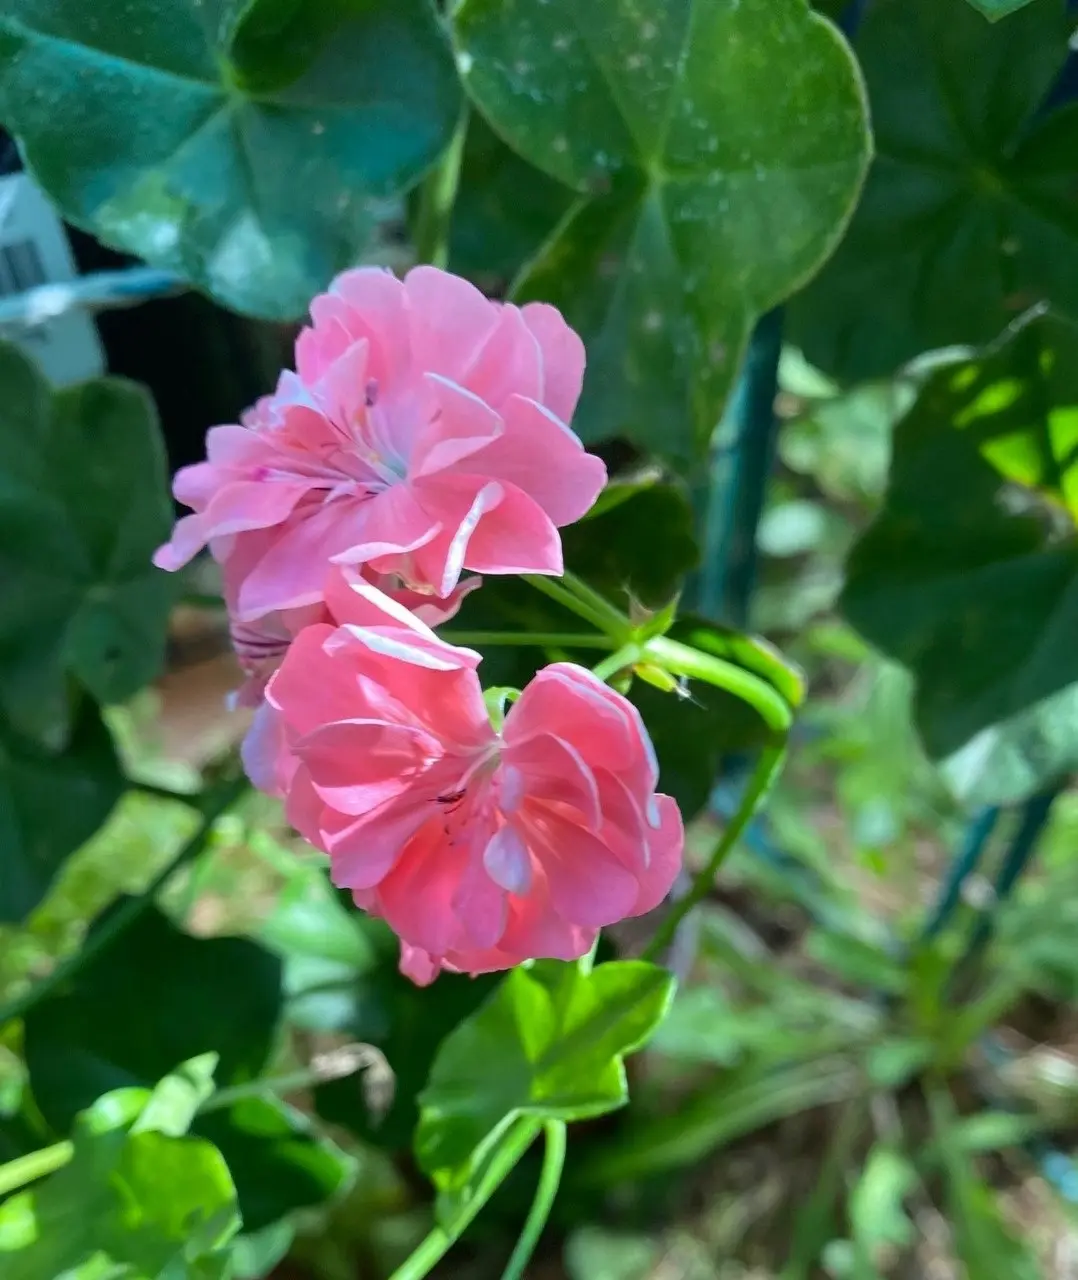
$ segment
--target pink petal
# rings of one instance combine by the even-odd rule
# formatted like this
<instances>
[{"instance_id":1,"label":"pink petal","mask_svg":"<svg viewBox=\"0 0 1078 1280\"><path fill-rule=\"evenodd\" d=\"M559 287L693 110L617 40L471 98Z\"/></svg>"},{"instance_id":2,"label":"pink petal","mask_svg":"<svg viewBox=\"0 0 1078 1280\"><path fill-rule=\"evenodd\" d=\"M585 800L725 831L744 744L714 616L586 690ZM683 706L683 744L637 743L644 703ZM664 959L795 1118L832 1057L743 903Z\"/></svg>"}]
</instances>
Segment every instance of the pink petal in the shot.
<instances>
[{"instance_id":1,"label":"pink petal","mask_svg":"<svg viewBox=\"0 0 1078 1280\"><path fill-rule=\"evenodd\" d=\"M477 572L502 574L533 573L559 575L564 571L560 537L555 526L540 506L514 485L505 484L498 502L478 520L465 545L462 558L464 567Z\"/></svg>"},{"instance_id":2,"label":"pink petal","mask_svg":"<svg viewBox=\"0 0 1078 1280\"><path fill-rule=\"evenodd\" d=\"M577 436L547 409L534 401L513 394L506 401L502 410L505 423L504 433L471 459L469 469L513 484L535 500L557 526L574 523L589 510L606 483L607 475L605 465L600 459L586 452Z\"/></svg>"},{"instance_id":3,"label":"pink petal","mask_svg":"<svg viewBox=\"0 0 1078 1280\"><path fill-rule=\"evenodd\" d=\"M242 481L227 483L216 491L202 513L203 524L211 538L258 529L270 528L287 520L297 505L310 491L310 484L282 481Z\"/></svg>"},{"instance_id":4,"label":"pink petal","mask_svg":"<svg viewBox=\"0 0 1078 1280\"><path fill-rule=\"evenodd\" d=\"M585 347L576 332L568 326L556 308L544 303L529 303L522 310L524 321L536 338L542 351L543 373L543 392L539 399L559 418L566 423L570 422L581 393L585 364Z\"/></svg>"},{"instance_id":5,"label":"pink petal","mask_svg":"<svg viewBox=\"0 0 1078 1280\"><path fill-rule=\"evenodd\" d=\"M514 394L539 399L542 393L542 359L539 344L518 308L510 305L501 307L496 324L459 379L469 390L499 412L507 399Z\"/></svg>"},{"instance_id":6,"label":"pink petal","mask_svg":"<svg viewBox=\"0 0 1078 1280\"><path fill-rule=\"evenodd\" d=\"M553 809L528 806L519 821L525 841L542 866L548 881L552 905L557 913L568 922L585 927L603 927L625 918L635 905L639 891L637 878L626 869L606 845L581 825L570 821Z\"/></svg>"},{"instance_id":7,"label":"pink petal","mask_svg":"<svg viewBox=\"0 0 1078 1280\"><path fill-rule=\"evenodd\" d=\"M152 558L153 564L160 569L172 572L181 568L191 560L206 544L208 539L203 533L203 523L200 515L189 515L179 519L174 527L171 540L156 550Z\"/></svg>"},{"instance_id":8,"label":"pink petal","mask_svg":"<svg viewBox=\"0 0 1078 1280\"><path fill-rule=\"evenodd\" d=\"M506 824L491 838L483 852L483 865L487 874L496 885L513 894L526 894L533 883L531 858L524 841L512 826Z\"/></svg>"},{"instance_id":9,"label":"pink petal","mask_svg":"<svg viewBox=\"0 0 1078 1280\"><path fill-rule=\"evenodd\" d=\"M410 553L432 541L441 529L441 525L419 503L408 485L402 483L390 487L363 502L351 542L330 558L336 563L356 564Z\"/></svg>"},{"instance_id":10,"label":"pink petal","mask_svg":"<svg viewBox=\"0 0 1078 1280\"><path fill-rule=\"evenodd\" d=\"M363 502L344 499L322 505L281 527L279 535L241 584L238 591L237 613L240 620L252 620L268 612L315 603L320 600L329 563L338 554L353 544L364 523Z\"/></svg>"},{"instance_id":11,"label":"pink petal","mask_svg":"<svg viewBox=\"0 0 1078 1280\"><path fill-rule=\"evenodd\" d=\"M642 915L658 906L670 892L683 865L684 849L684 830L681 815L676 801L664 794L656 797L660 820L658 830L650 833L650 863L640 879L640 887L638 899L630 915Z\"/></svg>"},{"instance_id":12,"label":"pink petal","mask_svg":"<svg viewBox=\"0 0 1078 1280\"><path fill-rule=\"evenodd\" d=\"M271 679L266 691L267 701L279 711L294 737L305 737L327 724L351 718L363 718L365 708L353 672L348 664L326 661L325 643L335 632L329 625L314 625L303 630L292 643L281 666Z\"/></svg>"},{"instance_id":13,"label":"pink petal","mask_svg":"<svg viewBox=\"0 0 1078 1280\"><path fill-rule=\"evenodd\" d=\"M317 406L340 428L345 428L365 415L367 404L367 386L369 379L369 344L364 338L356 341L330 364L316 388Z\"/></svg>"},{"instance_id":14,"label":"pink petal","mask_svg":"<svg viewBox=\"0 0 1078 1280\"><path fill-rule=\"evenodd\" d=\"M363 816L348 821L331 809L332 827L328 823L321 847L331 856L331 878L336 885L356 891L370 890L380 886L397 864L409 844L430 820L430 807L414 803L406 794Z\"/></svg>"},{"instance_id":15,"label":"pink petal","mask_svg":"<svg viewBox=\"0 0 1078 1280\"><path fill-rule=\"evenodd\" d=\"M408 303L412 359L414 372L433 372L458 382L498 322L499 308L473 286L461 278L429 266L420 266L410 270L403 283Z\"/></svg>"},{"instance_id":16,"label":"pink petal","mask_svg":"<svg viewBox=\"0 0 1078 1280\"><path fill-rule=\"evenodd\" d=\"M502 756L505 769L518 770L522 776L523 791L526 796L571 806L579 812L583 822L597 832L602 823L599 794L594 774L578 751L568 742L552 733L542 733L507 744Z\"/></svg>"},{"instance_id":17,"label":"pink petal","mask_svg":"<svg viewBox=\"0 0 1078 1280\"><path fill-rule=\"evenodd\" d=\"M441 967L439 962L426 951L402 941L399 968L401 973L412 980L417 986L424 987L430 985L439 974Z\"/></svg>"},{"instance_id":18,"label":"pink petal","mask_svg":"<svg viewBox=\"0 0 1078 1280\"><path fill-rule=\"evenodd\" d=\"M436 375L427 374L425 381L437 409L437 414L419 436L409 473L415 478L429 476L453 466L493 442L504 431L501 419L484 401L463 388Z\"/></svg>"},{"instance_id":19,"label":"pink petal","mask_svg":"<svg viewBox=\"0 0 1078 1280\"><path fill-rule=\"evenodd\" d=\"M315 790L326 803L341 813L353 816L363 815L407 790L421 773L430 758L439 754L438 743L417 727L367 720L341 720L318 728L295 744L294 751L306 766Z\"/></svg>"},{"instance_id":20,"label":"pink petal","mask_svg":"<svg viewBox=\"0 0 1078 1280\"><path fill-rule=\"evenodd\" d=\"M289 769L287 744L283 723L276 710L263 701L259 706L241 746L241 758L245 772L254 786L270 795L283 795Z\"/></svg>"}]
</instances>

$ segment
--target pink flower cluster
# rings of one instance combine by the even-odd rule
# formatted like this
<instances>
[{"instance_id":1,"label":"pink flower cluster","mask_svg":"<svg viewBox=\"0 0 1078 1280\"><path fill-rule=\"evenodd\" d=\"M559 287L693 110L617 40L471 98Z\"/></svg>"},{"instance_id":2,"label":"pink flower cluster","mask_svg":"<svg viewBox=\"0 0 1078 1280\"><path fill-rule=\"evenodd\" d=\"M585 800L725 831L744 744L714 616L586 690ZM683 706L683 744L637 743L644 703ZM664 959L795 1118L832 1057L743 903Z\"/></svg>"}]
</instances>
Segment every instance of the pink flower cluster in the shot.
<instances>
[{"instance_id":1,"label":"pink flower cluster","mask_svg":"<svg viewBox=\"0 0 1078 1280\"><path fill-rule=\"evenodd\" d=\"M258 709L242 755L254 784L284 798L289 819L310 842L329 854L334 882L352 890L358 906L386 920L402 940L402 970L424 984L442 968L472 973L503 969L534 957L576 958L591 946L600 928L658 905L680 867L684 832L675 801L656 793L658 767L636 708L585 669L559 662L539 672L495 728L476 672L480 655L447 643L432 632L481 581L461 573L562 573L559 529L588 511L605 482L605 470L568 427L581 387L585 355L579 339L552 307L496 305L458 277L421 266L403 280L371 268L346 272L311 305L312 323L297 339L296 368L237 425L215 427L208 435L208 460L177 473L175 497L191 508L154 562L176 570L206 545L221 564L234 644L247 678L239 700Z\"/></svg>"}]
</instances>

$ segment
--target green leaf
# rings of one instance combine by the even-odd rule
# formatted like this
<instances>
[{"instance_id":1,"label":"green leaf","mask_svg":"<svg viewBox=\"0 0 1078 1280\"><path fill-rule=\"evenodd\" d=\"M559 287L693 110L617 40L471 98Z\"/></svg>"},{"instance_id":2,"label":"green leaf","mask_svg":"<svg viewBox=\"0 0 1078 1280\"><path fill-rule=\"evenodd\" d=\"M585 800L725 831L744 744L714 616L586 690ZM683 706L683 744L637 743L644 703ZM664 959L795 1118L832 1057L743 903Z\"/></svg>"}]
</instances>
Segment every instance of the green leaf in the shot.
<instances>
[{"instance_id":1,"label":"green leaf","mask_svg":"<svg viewBox=\"0 0 1078 1280\"><path fill-rule=\"evenodd\" d=\"M956 1252L973 1280L1041 1280L1042 1272L1031 1250L1005 1224L992 1189L978 1177L967 1155L954 1139L954 1118L951 1102L937 1093L929 1099L937 1147L944 1166L946 1201Z\"/></svg>"},{"instance_id":2,"label":"green leaf","mask_svg":"<svg viewBox=\"0 0 1078 1280\"><path fill-rule=\"evenodd\" d=\"M869 1154L860 1177L850 1194L848 1211L857 1267L855 1274L859 1280L873 1280L884 1268L885 1251L891 1248L908 1246L916 1237L915 1229L903 1207L904 1200L918 1184L917 1172L903 1153L881 1142Z\"/></svg>"},{"instance_id":3,"label":"green leaf","mask_svg":"<svg viewBox=\"0 0 1078 1280\"><path fill-rule=\"evenodd\" d=\"M245 1233L263 1230L297 1209L320 1205L340 1194L355 1174L355 1161L331 1142L317 1134L304 1114L268 1095L243 1099L226 1110L214 1110L198 1119L194 1131L217 1145L225 1156L239 1195Z\"/></svg>"},{"instance_id":4,"label":"green leaf","mask_svg":"<svg viewBox=\"0 0 1078 1280\"><path fill-rule=\"evenodd\" d=\"M837 931L818 927L811 930L804 945L807 955L849 982L868 991L877 988L896 994L904 993L909 983L908 971L900 958L889 954L881 947Z\"/></svg>"},{"instance_id":5,"label":"green leaf","mask_svg":"<svg viewBox=\"0 0 1078 1280\"><path fill-rule=\"evenodd\" d=\"M54 753L15 732L0 719L0 922L21 922L41 902L65 860L100 828L123 792L125 784L110 735L95 706L87 699L83 699L65 749Z\"/></svg>"},{"instance_id":6,"label":"green leaf","mask_svg":"<svg viewBox=\"0 0 1078 1280\"><path fill-rule=\"evenodd\" d=\"M623 1057L646 1043L667 1012L674 990L674 978L658 967L640 961L611 962L589 971L587 962L537 961L531 968L511 970L490 1000L446 1039L434 1063L428 1085L420 1097L422 1112L414 1143L419 1164L449 1201L464 1194L505 1130L518 1118L576 1120L602 1115L625 1104L628 1099Z\"/></svg>"},{"instance_id":7,"label":"green leaf","mask_svg":"<svg viewBox=\"0 0 1078 1280\"><path fill-rule=\"evenodd\" d=\"M912 410L897 429L891 478L884 509L851 554L842 608L850 622L869 640L910 668L916 677L915 714L927 751L941 761L954 791L973 804L1018 801L1078 762L1078 648L1070 642L1078 627L1078 544L1066 506L1078 511L1078 470L1073 465L1078 437L1078 330L1069 322L1044 316L1028 320L982 356L952 364L933 374Z\"/></svg>"},{"instance_id":8,"label":"green leaf","mask_svg":"<svg viewBox=\"0 0 1078 1280\"><path fill-rule=\"evenodd\" d=\"M0 117L18 137L32 173L70 219L111 245L186 276L233 308L274 319L297 317L334 272L355 262L370 233L373 200L402 191L430 166L447 143L459 114L459 88L432 7L426 0L290 0L214 1L102 0L90 9L77 0L11 0L0 19ZM56 120L78 120L78 128L56 129Z\"/></svg>"},{"instance_id":9,"label":"green leaf","mask_svg":"<svg viewBox=\"0 0 1078 1280\"><path fill-rule=\"evenodd\" d=\"M181 931L152 907L80 972L75 986L34 1006L25 1018L25 1053L33 1095L43 1116L56 1130L65 1131L75 1116L104 1091L128 1085L146 1086L163 1076L173 1064L212 1050L219 1055L218 1086L230 1086L257 1078L270 1052L280 1012L280 962L257 944L240 938L197 939Z\"/></svg>"},{"instance_id":10,"label":"green leaf","mask_svg":"<svg viewBox=\"0 0 1078 1280\"><path fill-rule=\"evenodd\" d=\"M580 199L515 287L519 298L544 298L559 305L589 345L589 371L575 426L588 442L621 434L682 464L699 459L711 436L755 319L811 276L838 241L856 198L869 153L862 89L851 54L836 31L801 0L744 0L738 5L693 5L690 0L556 0L540 5L509 0L464 0L453 9L453 34L465 87L492 125L523 157L579 192Z\"/></svg>"},{"instance_id":11,"label":"green leaf","mask_svg":"<svg viewBox=\"0 0 1078 1280\"><path fill-rule=\"evenodd\" d=\"M528 163L501 140L481 117L473 113L469 121L459 190L453 210L450 232L450 268L463 275L496 286L512 279L553 231L575 200L574 192Z\"/></svg>"},{"instance_id":12,"label":"green leaf","mask_svg":"<svg viewBox=\"0 0 1078 1280\"><path fill-rule=\"evenodd\" d=\"M221 1154L207 1141L139 1126L139 1111L150 1099L146 1091L127 1089L105 1095L79 1116L73 1132L74 1152L71 1162L46 1180L0 1204L0 1268L6 1280L53 1280L93 1260L89 1275L128 1280L224 1280L228 1272L227 1244L239 1227L235 1188Z\"/></svg>"},{"instance_id":13,"label":"green leaf","mask_svg":"<svg viewBox=\"0 0 1078 1280\"><path fill-rule=\"evenodd\" d=\"M869 87L877 157L849 232L832 261L790 309L791 336L816 366L847 381L886 375L927 349L989 342L1019 313L1043 298L1069 312L1078 314L1078 207L1073 198L1073 157L1078 149L1078 107L1072 104L1045 116L1036 115L1066 60L1073 21L1063 4L1034 3L993 27L964 0L876 0L858 33L857 50Z\"/></svg>"},{"instance_id":14,"label":"green leaf","mask_svg":"<svg viewBox=\"0 0 1078 1280\"><path fill-rule=\"evenodd\" d=\"M197 939L180 931L155 909L145 912L116 942L80 972L76 986L32 1009L25 1019L25 1054L34 1098L47 1123L63 1133L77 1113L102 1092L125 1085L145 1085L160 1076L170 1063L213 1049L219 1057L217 1084L224 1087L250 1082L260 1076L272 1048L281 1011L281 962L254 942L237 938ZM351 1166L337 1149L311 1133L307 1120L286 1106L256 1097L197 1118L192 1129L220 1147L235 1180L246 1230L257 1231L293 1208L320 1203L337 1192Z\"/></svg>"},{"instance_id":15,"label":"green leaf","mask_svg":"<svg viewBox=\"0 0 1078 1280\"><path fill-rule=\"evenodd\" d=\"M1030 0L968 0L972 5L991 21L996 21L1014 12L1030 2Z\"/></svg>"},{"instance_id":16,"label":"green leaf","mask_svg":"<svg viewBox=\"0 0 1078 1280\"><path fill-rule=\"evenodd\" d=\"M54 742L62 738L67 702L65 673L73 673L101 703L121 702L157 676L163 662L168 610L174 591L174 581L149 563L154 550L168 535L172 520L163 447L152 402L143 388L120 379L99 379L51 394L41 374L15 347L0 342L0 381L5 408L0 420L0 571L5 587L0 596L0 705L19 729ZM4 21L0 16L0 50Z\"/></svg>"}]
</instances>

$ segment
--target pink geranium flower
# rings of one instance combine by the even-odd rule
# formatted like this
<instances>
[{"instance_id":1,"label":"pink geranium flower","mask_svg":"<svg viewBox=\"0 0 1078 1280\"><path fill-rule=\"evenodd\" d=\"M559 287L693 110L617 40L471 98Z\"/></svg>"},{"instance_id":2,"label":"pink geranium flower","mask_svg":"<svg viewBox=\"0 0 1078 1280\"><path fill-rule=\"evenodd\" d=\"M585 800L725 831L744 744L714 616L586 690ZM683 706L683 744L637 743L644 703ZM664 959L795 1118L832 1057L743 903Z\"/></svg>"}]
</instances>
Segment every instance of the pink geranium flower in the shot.
<instances>
[{"instance_id":1,"label":"pink geranium flower","mask_svg":"<svg viewBox=\"0 0 1078 1280\"><path fill-rule=\"evenodd\" d=\"M561 573L560 527L580 519L606 482L603 462L587 453L568 425L581 390L584 346L554 308L538 303L519 308L489 301L466 281L432 267L417 267L402 281L377 268L344 272L311 306L312 325L296 341L297 373L283 372L275 394L260 400L241 425L215 426L207 436L208 461L181 470L175 478L174 495L195 512L178 521L172 539L154 558L160 567L174 571L207 544L235 583L235 612L241 622L319 602L327 564L367 565L441 597L450 596L464 568L491 573ZM228 567L238 558L244 572Z\"/></svg>"},{"instance_id":2,"label":"pink geranium flower","mask_svg":"<svg viewBox=\"0 0 1078 1280\"><path fill-rule=\"evenodd\" d=\"M268 680L280 664L292 640L305 627L316 623L342 625L356 620L352 615L358 598L351 587L362 580L377 588L429 627L437 626L454 617L466 595L481 585L481 577L463 579L446 598L424 594L405 587L392 575L379 575L366 568L357 570L344 566L331 566L326 576L322 599L315 604L278 611L248 622L238 620L235 615L231 586L226 578L225 595L230 608L232 645L246 680L234 698L236 706L260 707Z\"/></svg>"},{"instance_id":3,"label":"pink geranium flower","mask_svg":"<svg viewBox=\"0 0 1078 1280\"><path fill-rule=\"evenodd\" d=\"M267 688L265 709L244 750L248 768L259 785L285 796L289 819L310 842L329 853L333 882L351 889L358 905L387 921L403 942L402 968L417 981L429 982L442 967L471 973L508 968L532 957L575 958L587 952L601 927L654 908L670 889L681 863L684 829L674 800L655 793L658 766L637 709L585 669L564 662L542 669L511 707L499 732L489 718L476 670L480 655L448 644L378 590L356 580L349 625L312 624L299 633Z\"/></svg>"}]
</instances>

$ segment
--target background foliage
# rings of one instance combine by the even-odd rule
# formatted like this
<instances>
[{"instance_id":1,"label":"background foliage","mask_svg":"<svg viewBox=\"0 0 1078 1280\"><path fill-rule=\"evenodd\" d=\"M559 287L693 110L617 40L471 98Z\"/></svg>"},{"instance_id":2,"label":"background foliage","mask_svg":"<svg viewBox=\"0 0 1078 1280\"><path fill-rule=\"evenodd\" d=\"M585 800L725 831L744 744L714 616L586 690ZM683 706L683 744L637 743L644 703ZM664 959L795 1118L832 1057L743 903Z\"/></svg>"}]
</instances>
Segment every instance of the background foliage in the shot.
<instances>
[{"instance_id":1,"label":"background foliage","mask_svg":"<svg viewBox=\"0 0 1078 1280\"><path fill-rule=\"evenodd\" d=\"M1068 1157L1078 1122L1075 800L1068 781L1078 762L1078 67L1075 7L1054 0L398 0L9 0L0 16L0 124L74 236L132 270L0 301L0 1274L16 1280L289 1276L498 1276L522 1229L537 1180L546 1187L571 1121L568 1160L531 1275L586 1280L944 1276L988 1280L1071 1274L1078 1175ZM226 646L213 571L196 564L178 584L148 564L172 520L167 471L198 453L163 391L166 364L233 419L269 383L312 294L353 262L446 264L497 297L554 301L588 342L589 368L576 428L615 477L593 512L565 533L566 566L630 618L642 643L631 688L690 827L688 870L703 902L661 950L653 920L609 932L595 957L418 989L398 974L395 940L330 889L323 864L236 775L234 719L194 732L197 682ZM119 375L52 387L32 355L54 311L187 288L205 296L144 307L149 389ZM470 596L454 629L576 635L578 620L523 582L503 579ZM550 657L596 658L581 646L485 645L487 683L519 686ZM748 778L786 745L790 766L751 825ZM721 832L742 837L717 882L707 869ZM128 367L110 314L99 319L116 372ZM191 304L199 332L153 324ZM224 334L238 332L250 366L240 377Z\"/></svg>"}]
</instances>

